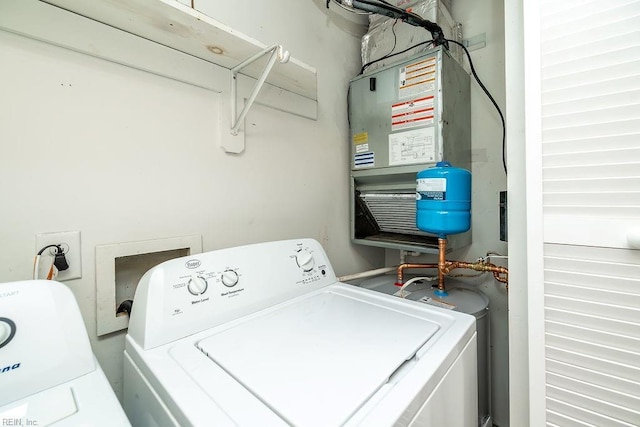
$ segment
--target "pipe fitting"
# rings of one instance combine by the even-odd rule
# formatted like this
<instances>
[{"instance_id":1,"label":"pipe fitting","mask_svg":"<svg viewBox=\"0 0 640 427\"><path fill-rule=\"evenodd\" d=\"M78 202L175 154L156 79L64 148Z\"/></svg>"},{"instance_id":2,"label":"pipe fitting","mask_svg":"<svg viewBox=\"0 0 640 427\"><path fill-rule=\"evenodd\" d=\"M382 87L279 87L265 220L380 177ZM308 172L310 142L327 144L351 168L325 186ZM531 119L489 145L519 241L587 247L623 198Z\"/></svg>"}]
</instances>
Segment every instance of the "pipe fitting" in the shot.
<instances>
[{"instance_id":1,"label":"pipe fitting","mask_svg":"<svg viewBox=\"0 0 640 427\"><path fill-rule=\"evenodd\" d=\"M404 282L403 278L404 270L412 268L438 268L438 264L418 263L403 263L398 266L396 270L397 272L396 282L395 285L398 286L402 286Z\"/></svg>"},{"instance_id":2,"label":"pipe fitting","mask_svg":"<svg viewBox=\"0 0 640 427\"><path fill-rule=\"evenodd\" d=\"M445 290L444 277L450 274L452 270L459 268L464 268L482 272L491 272L496 280L505 284L508 292L508 268L499 266L480 260L474 263L459 261L446 261L446 238L438 238L439 257L437 264L411 263L402 263L397 268L396 286L402 286L404 281L403 279L404 271L409 268L436 268L438 271L438 290L443 293Z\"/></svg>"}]
</instances>

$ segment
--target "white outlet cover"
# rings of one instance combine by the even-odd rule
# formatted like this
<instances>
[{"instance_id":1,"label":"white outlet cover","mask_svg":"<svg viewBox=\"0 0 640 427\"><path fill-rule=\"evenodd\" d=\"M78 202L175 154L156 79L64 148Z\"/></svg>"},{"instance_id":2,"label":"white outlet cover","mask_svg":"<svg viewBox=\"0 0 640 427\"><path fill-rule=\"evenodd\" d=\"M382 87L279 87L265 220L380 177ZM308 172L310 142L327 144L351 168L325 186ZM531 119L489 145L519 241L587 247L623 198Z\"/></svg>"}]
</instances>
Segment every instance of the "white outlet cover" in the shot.
<instances>
[{"instance_id":1,"label":"white outlet cover","mask_svg":"<svg viewBox=\"0 0 640 427\"><path fill-rule=\"evenodd\" d=\"M63 281L81 278L82 274L81 238L80 231L69 231L65 232L57 232L36 234L36 246L34 255L47 245L56 244L62 244L69 267L67 270L59 271L55 280L59 281ZM44 251L41 257L41 263L51 263L55 252L55 247ZM40 270L42 273L43 269L41 266ZM41 279L45 277L38 277Z\"/></svg>"}]
</instances>

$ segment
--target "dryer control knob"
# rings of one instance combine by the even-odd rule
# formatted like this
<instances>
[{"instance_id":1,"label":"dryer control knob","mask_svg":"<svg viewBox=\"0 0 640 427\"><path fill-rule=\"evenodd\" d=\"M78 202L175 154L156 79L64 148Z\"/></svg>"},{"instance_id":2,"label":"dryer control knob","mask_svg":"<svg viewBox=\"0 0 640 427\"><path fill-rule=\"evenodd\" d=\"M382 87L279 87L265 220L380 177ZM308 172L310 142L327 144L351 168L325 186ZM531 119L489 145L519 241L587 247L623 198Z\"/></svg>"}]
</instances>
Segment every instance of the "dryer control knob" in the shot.
<instances>
[{"instance_id":1,"label":"dryer control knob","mask_svg":"<svg viewBox=\"0 0 640 427\"><path fill-rule=\"evenodd\" d=\"M14 336L15 335L16 327L14 322L8 318L0 317L0 349L4 346L9 343Z\"/></svg>"},{"instance_id":2,"label":"dryer control knob","mask_svg":"<svg viewBox=\"0 0 640 427\"><path fill-rule=\"evenodd\" d=\"M206 292L208 285L206 280L200 276L192 275L187 287L189 292L194 295L200 295Z\"/></svg>"},{"instance_id":3,"label":"dryer control knob","mask_svg":"<svg viewBox=\"0 0 640 427\"><path fill-rule=\"evenodd\" d=\"M225 270L221 275L221 280L224 285L228 287L232 287L236 285L239 281L239 277L236 271L232 270Z\"/></svg>"},{"instance_id":4,"label":"dryer control knob","mask_svg":"<svg viewBox=\"0 0 640 427\"><path fill-rule=\"evenodd\" d=\"M303 251L298 252L296 256L296 261L299 267L306 271L311 271L315 265L315 261L312 254L305 250L301 250Z\"/></svg>"}]
</instances>

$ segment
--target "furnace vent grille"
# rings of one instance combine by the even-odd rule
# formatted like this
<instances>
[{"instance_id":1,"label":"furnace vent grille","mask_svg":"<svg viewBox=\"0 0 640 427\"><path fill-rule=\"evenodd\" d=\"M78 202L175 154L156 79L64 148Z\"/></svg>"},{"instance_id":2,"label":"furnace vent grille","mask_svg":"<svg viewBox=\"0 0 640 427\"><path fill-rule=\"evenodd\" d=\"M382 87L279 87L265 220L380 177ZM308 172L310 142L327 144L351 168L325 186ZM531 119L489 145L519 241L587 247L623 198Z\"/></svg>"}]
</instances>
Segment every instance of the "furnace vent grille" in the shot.
<instances>
[{"instance_id":1,"label":"furnace vent grille","mask_svg":"<svg viewBox=\"0 0 640 427\"><path fill-rule=\"evenodd\" d=\"M395 233L418 235L424 236L429 234L418 230L416 226L416 201L415 192L410 193L361 193L360 197L364 202L376 221L380 230L384 232Z\"/></svg>"}]
</instances>

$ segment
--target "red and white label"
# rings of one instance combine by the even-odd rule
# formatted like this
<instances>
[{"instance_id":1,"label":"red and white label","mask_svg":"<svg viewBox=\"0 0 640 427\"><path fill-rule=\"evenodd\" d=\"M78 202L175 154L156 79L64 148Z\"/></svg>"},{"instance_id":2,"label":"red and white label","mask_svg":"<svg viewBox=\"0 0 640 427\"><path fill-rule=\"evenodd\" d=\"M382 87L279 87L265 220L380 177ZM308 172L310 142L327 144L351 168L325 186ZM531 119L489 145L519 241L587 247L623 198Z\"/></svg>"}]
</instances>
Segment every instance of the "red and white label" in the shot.
<instances>
[{"instance_id":1,"label":"red and white label","mask_svg":"<svg viewBox=\"0 0 640 427\"><path fill-rule=\"evenodd\" d=\"M434 121L434 96L429 96L407 101L393 104L391 108L391 130L394 131L402 129L423 126L433 125Z\"/></svg>"}]
</instances>

